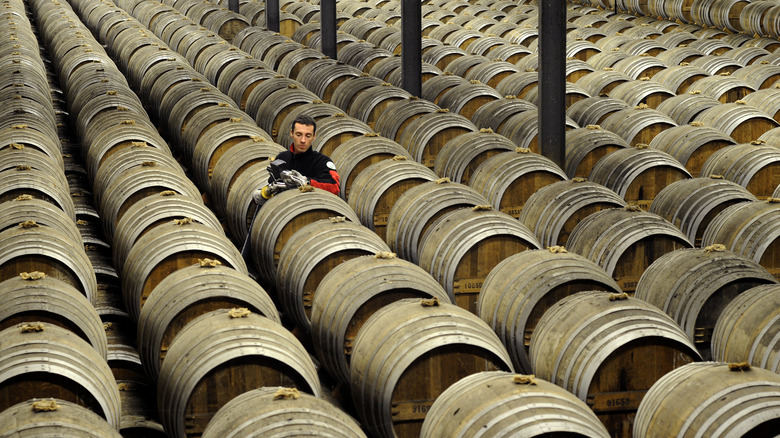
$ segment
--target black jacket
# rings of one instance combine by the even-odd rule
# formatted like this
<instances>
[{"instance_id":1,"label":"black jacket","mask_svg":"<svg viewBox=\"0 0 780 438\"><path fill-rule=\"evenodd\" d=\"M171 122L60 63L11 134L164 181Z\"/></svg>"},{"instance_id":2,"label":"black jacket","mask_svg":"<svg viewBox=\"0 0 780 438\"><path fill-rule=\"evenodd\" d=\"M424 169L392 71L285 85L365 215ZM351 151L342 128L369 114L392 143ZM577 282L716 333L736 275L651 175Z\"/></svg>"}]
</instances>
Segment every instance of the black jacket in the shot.
<instances>
[{"instance_id":1,"label":"black jacket","mask_svg":"<svg viewBox=\"0 0 780 438\"><path fill-rule=\"evenodd\" d=\"M306 152L299 154L293 153L293 145L288 150L277 155L275 159L286 161L288 170L295 170L299 172L310 180L310 185L317 188L323 189L338 195L340 191L340 177L334 164L329 157L310 148Z\"/></svg>"}]
</instances>

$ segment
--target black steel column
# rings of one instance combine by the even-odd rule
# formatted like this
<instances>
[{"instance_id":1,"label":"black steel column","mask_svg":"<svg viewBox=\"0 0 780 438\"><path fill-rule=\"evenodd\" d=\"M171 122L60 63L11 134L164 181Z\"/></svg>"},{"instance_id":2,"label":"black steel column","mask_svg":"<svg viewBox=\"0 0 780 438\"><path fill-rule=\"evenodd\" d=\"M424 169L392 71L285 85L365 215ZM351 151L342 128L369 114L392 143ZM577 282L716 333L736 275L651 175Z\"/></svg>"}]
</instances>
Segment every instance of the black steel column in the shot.
<instances>
[{"instance_id":1,"label":"black steel column","mask_svg":"<svg viewBox=\"0 0 780 438\"><path fill-rule=\"evenodd\" d=\"M266 17L266 28L271 31L278 32L280 31L280 27L279 23L280 19L280 15L279 0L267 0L266 3L265 13Z\"/></svg>"},{"instance_id":2,"label":"black steel column","mask_svg":"<svg viewBox=\"0 0 780 438\"><path fill-rule=\"evenodd\" d=\"M332 59L337 59L336 34L336 0L321 0L320 3L321 40L321 52Z\"/></svg>"},{"instance_id":3,"label":"black steel column","mask_svg":"<svg viewBox=\"0 0 780 438\"><path fill-rule=\"evenodd\" d=\"M418 1L402 0L401 18L402 30L402 49L401 53L402 61L402 88L414 96L420 96L422 79L421 40L422 36L421 31L422 26L421 19L421 3Z\"/></svg>"},{"instance_id":4,"label":"black steel column","mask_svg":"<svg viewBox=\"0 0 780 438\"><path fill-rule=\"evenodd\" d=\"M228 0L228 8L230 11L235 13L239 13L239 1L237 0Z\"/></svg>"},{"instance_id":5,"label":"black steel column","mask_svg":"<svg viewBox=\"0 0 780 438\"><path fill-rule=\"evenodd\" d=\"M539 50L540 56L538 77L539 87L539 113L538 117L540 150L543 155L549 158L563 169L565 164L565 78L566 46L565 42L566 16L566 7L565 0L546 0L540 3L539 34Z\"/></svg>"}]
</instances>

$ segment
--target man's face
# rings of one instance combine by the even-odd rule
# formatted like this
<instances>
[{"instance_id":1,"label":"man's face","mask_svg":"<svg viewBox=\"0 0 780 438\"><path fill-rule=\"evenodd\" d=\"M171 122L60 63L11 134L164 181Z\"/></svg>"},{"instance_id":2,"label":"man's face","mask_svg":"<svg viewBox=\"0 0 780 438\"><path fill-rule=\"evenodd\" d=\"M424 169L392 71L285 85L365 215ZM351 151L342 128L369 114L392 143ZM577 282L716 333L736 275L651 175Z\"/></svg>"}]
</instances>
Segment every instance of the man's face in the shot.
<instances>
[{"instance_id":1,"label":"man's face","mask_svg":"<svg viewBox=\"0 0 780 438\"><path fill-rule=\"evenodd\" d=\"M297 153L302 153L307 151L310 147L315 137L314 130L314 126L295 123L291 132L293 138L294 152Z\"/></svg>"}]
</instances>

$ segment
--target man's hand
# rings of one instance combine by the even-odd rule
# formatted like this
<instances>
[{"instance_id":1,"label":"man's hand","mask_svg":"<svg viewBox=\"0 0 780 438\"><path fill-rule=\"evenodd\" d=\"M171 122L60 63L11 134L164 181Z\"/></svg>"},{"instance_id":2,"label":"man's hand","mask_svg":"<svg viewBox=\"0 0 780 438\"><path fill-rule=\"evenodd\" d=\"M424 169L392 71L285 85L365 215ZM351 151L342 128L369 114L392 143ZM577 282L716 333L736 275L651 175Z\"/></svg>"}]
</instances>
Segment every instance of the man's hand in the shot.
<instances>
[{"instance_id":1,"label":"man's hand","mask_svg":"<svg viewBox=\"0 0 780 438\"><path fill-rule=\"evenodd\" d=\"M308 184L308 179L299 172L295 170L286 170L281 172L282 179L288 188L294 188L306 185Z\"/></svg>"}]
</instances>

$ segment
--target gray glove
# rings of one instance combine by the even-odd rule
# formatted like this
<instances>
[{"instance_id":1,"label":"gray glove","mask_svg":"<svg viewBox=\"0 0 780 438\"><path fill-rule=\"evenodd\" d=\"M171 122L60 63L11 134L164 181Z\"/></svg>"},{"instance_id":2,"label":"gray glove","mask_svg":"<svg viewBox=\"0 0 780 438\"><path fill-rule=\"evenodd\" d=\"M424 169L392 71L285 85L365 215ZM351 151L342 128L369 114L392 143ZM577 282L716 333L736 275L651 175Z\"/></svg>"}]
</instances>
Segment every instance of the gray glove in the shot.
<instances>
[{"instance_id":1,"label":"gray glove","mask_svg":"<svg viewBox=\"0 0 780 438\"><path fill-rule=\"evenodd\" d=\"M276 182L276 183L265 186L259 189L254 190L252 194L253 199L256 204L260 205L266 200L271 198L275 194L283 191L288 189L287 185L283 182Z\"/></svg>"},{"instance_id":2,"label":"gray glove","mask_svg":"<svg viewBox=\"0 0 780 438\"><path fill-rule=\"evenodd\" d=\"M284 182L288 188L294 188L302 186L308 184L308 179L297 171L295 170L286 170L281 172L281 177Z\"/></svg>"}]
</instances>

